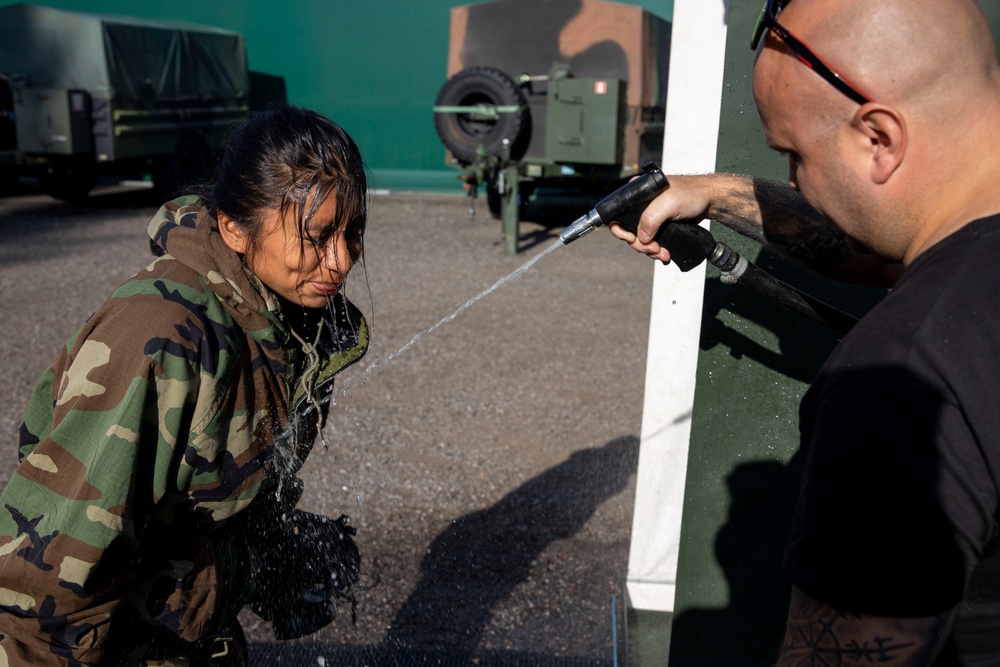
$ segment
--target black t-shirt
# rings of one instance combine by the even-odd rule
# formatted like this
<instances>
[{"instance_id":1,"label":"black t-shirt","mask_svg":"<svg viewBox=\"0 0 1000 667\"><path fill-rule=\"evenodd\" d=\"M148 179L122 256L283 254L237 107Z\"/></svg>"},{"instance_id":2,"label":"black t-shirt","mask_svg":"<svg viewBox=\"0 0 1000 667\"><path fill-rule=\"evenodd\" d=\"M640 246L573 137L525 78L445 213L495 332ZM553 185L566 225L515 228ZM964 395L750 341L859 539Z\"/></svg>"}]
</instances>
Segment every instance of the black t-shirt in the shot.
<instances>
[{"instance_id":1,"label":"black t-shirt","mask_svg":"<svg viewBox=\"0 0 1000 667\"><path fill-rule=\"evenodd\" d=\"M958 606L958 617L948 649L939 664L1000 664L1000 541L998 537L998 502L1000 483L1000 215L973 222L926 251L906 269L896 287L838 346L801 402L800 417L803 457L802 486L785 560L785 572L796 586L819 600L858 613L906 617L937 615Z\"/></svg>"}]
</instances>

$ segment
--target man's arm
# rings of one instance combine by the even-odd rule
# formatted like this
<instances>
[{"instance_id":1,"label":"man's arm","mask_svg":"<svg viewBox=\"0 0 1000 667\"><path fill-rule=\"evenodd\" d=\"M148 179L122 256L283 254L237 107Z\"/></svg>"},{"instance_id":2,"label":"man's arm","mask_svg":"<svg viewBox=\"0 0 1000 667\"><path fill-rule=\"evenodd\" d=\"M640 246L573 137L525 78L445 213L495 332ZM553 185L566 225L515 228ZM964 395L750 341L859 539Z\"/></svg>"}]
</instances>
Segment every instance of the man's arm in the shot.
<instances>
[{"instance_id":1,"label":"man's arm","mask_svg":"<svg viewBox=\"0 0 1000 667\"><path fill-rule=\"evenodd\" d=\"M853 241L809 205L801 194L784 184L740 175L726 174L709 174L694 176L671 176L669 188L650 203L642 215L637 235L633 235L616 225L611 226L613 234L654 259L669 261L669 252L650 240L662 224L673 222L695 223L707 217L785 256L822 275L845 282L875 287L891 287L895 282L901 267L887 262Z\"/></svg>"},{"instance_id":2,"label":"man's arm","mask_svg":"<svg viewBox=\"0 0 1000 667\"><path fill-rule=\"evenodd\" d=\"M777 667L828 664L882 664L918 667L930 666L944 644L950 630L953 618L952 611L937 616L913 618L897 618L857 614L839 609L815 599L794 586L793 588L785 636Z\"/></svg>"}]
</instances>

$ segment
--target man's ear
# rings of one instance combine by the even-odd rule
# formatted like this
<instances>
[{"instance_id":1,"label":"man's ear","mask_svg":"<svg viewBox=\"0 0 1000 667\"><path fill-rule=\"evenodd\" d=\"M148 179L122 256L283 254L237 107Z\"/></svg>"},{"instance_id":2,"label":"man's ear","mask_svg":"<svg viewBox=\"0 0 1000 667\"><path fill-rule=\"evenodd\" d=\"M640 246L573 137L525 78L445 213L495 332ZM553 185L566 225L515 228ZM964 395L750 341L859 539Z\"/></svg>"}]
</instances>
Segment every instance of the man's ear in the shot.
<instances>
[{"instance_id":1,"label":"man's ear","mask_svg":"<svg viewBox=\"0 0 1000 667\"><path fill-rule=\"evenodd\" d=\"M873 103L869 103L860 107L856 113L852 123L867 139L870 145L870 175L873 182L879 185L886 184L902 163L906 153L908 136L905 121L901 113L890 107Z\"/></svg>"},{"instance_id":2,"label":"man's ear","mask_svg":"<svg viewBox=\"0 0 1000 667\"><path fill-rule=\"evenodd\" d=\"M222 211L218 209L217 216L219 230L222 237L227 246L236 252L245 255L249 244L245 233L241 226Z\"/></svg>"}]
</instances>

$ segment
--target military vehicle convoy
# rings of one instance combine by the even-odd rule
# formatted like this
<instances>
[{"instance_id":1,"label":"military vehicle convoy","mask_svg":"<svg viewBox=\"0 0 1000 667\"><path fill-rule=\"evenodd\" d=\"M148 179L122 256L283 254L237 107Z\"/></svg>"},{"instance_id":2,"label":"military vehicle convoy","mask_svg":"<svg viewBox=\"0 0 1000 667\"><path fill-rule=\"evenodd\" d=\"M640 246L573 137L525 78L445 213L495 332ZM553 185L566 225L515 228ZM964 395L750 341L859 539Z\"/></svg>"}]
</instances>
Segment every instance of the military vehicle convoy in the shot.
<instances>
[{"instance_id":1,"label":"military vehicle convoy","mask_svg":"<svg viewBox=\"0 0 1000 667\"><path fill-rule=\"evenodd\" d=\"M447 78L438 93L434 108L435 129L446 149L446 162L459 169L467 190L473 198L483 186L491 213L503 220L506 253L516 254L519 219L559 207L584 210L640 171L643 164L661 159L670 39L670 23L637 6L602 0L494 0L455 7L451 10Z\"/></svg>"},{"instance_id":2,"label":"military vehicle convoy","mask_svg":"<svg viewBox=\"0 0 1000 667\"><path fill-rule=\"evenodd\" d=\"M53 197L71 201L87 197L100 173L140 178L151 175L157 189L168 195L181 190L185 183L206 176L228 128L246 117L249 107L249 80L245 42L240 34L210 27L63 10L24 3L0 8L0 189L21 175L36 176L42 189Z\"/></svg>"}]
</instances>

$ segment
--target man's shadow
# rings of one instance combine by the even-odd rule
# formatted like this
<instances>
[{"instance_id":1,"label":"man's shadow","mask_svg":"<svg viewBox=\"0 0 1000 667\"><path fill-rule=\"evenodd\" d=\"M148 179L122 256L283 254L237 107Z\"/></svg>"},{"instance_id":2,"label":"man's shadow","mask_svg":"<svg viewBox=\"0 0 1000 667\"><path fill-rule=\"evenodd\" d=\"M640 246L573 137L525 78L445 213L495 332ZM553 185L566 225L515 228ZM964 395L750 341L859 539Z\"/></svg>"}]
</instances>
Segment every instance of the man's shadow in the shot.
<instances>
[{"instance_id":1,"label":"man's shadow","mask_svg":"<svg viewBox=\"0 0 1000 667\"><path fill-rule=\"evenodd\" d=\"M530 574L532 564L553 541L569 538L583 527L601 503L625 489L637 466L638 438L631 436L614 440L601 447L575 452L564 462L540 474L509 493L493 506L461 517L432 542L423 561L421 578L394 618L386 636L385 647L390 651L434 648L447 638L449 653L474 655L495 606L510 595Z\"/></svg>"},{"instance_id":2,"label":"man's shadow","mask_svg":"<svg viewBox=\"0 0 1000 667\"><path fill-rule=\"evenodd\" d=\"M851 429L817 438L785 464L770 459L736 466L726 479L729 495L729 513L714 542L716 560L729 586L729 605L723 609L690 607L675 616L671 634L670 662L677 667L735 665L749 667L774 665L784 637L791 586L781 570L801 488L808 499L804 513L794 517L794 561L830 587L839 587L848 601L877 590L876 598L912 601L929 593L911 586L934 572L934 590L963 591L965 559L946 497L958 486L981 487L986 474L975 477L971 470L959 473L954 463L965 445L954 446L952 462L942 465L942 413L951 402L938 387L904 365L862 363L835 375L840 387L878 387L865 393L867 412L851 420ZM855 645L827 642L828 627L816 622L808 631L787 639L801 649L822 647L824 665L862 661ZM831 428L834 420L852 417L842 412L817 421L817 428ZM883 662L881 648L865 649L864 661ZM677 580L689 593L697 590L698 582L683 579L682 573ZM943 664L953 664L955 643L948 643ZM886 415L885 429L872 427L874 415ZM822 370L816 384L823 386L829 379Z\"/></svg>"},{"instance_id":3,"label":"man's shadow","mask_svg":"<svg viewBox=\"0 0 1000 667\"><path fill-rule=\"evenodd\" d=\"M718 531L714 543L716 559L728 582L730 604L724 609L690 609L674 618L671 635L671 659L681 665L773 665L785 626L790 585L781 573L781 562L798 491L800 472L799 458L796 453L787 466L777 461L759 461L736 466L726 479L730 497L730 510L726 524Z\"/></svg>"},{"instance_id":4,"label":"man's shadow","mask_svg":"<svg viewBox=\"0 0 1000 667\"><path fill-rule=\"evenodd\" d=\"M726 285L719 280L717 271L713 269L706 279L700 348L707 351L719 346L729 350L729 357L750 359L791 379L806 383L812 382L823 363L837 345L842 335L782 306L765 296L743 285ZM755 259L752 247L749 257L758 267L778 280L849 315L860 318L885 297L886 290L851 286L818 277L768 252L760 252ZM775 338L777 349L761 343L743 330L743 323L765 329ZM719 240L728 241L732 236L724 231L717 234Z\"/></svg>"}]
</instances>

